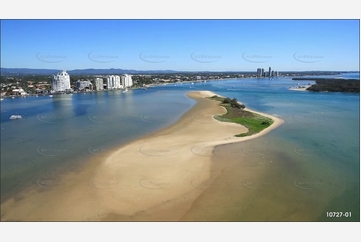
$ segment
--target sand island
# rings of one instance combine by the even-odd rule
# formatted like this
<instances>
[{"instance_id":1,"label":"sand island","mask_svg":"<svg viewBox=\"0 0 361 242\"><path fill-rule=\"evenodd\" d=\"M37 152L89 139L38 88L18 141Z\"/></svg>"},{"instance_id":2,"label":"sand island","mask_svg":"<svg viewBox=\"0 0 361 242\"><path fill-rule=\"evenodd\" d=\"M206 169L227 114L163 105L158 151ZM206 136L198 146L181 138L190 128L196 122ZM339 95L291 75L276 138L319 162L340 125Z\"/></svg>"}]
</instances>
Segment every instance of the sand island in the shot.
<instances>
[{"instance_id":1,"label":"sand island","mask_svg":"<svg viewBox=\"0 0 361 242\"><path fill-rule=\"evenodd\" d=\"M216 177L211 173L212 161L212 151L216 146L249 140L263 135L280 126L284 121L280 118L245 108L231 107L231 103L223 102L225 98L209 91L188 92L190 98L194 99L198 102L174 124L108 152L104 159L97 157L87 163L83 170L78 173L65 174L58 186L50 190L45 190L37 185L22 195L20 199L11 199L2 204L2 221L178 221L186 211L190 209L195 199L208 188L203 184L211 184ZM257 119L257 124L251 123Z\"/></svg>"}]
</instances>

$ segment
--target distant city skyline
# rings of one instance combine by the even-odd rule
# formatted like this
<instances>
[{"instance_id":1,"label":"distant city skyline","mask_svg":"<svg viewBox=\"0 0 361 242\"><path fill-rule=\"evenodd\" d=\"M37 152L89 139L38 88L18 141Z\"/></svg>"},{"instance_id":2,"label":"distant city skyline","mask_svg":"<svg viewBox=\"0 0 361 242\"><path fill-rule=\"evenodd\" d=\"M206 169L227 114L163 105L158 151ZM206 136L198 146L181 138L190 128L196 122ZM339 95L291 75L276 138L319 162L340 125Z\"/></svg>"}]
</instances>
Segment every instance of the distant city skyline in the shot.
<instances>
[{"instance_id":1,"label":"distant city skyline","mask_svg":"<svg viewBox=\"0 0 361 242\"><path fill-rule=\"evenodd\" d=\"M273 71L271 67L269 67L269 71L267 72L264 71L264 68L257 68L256 73L257 77L277 77L279 76L279 72L274 70Z\"/></svg>"},{"instance_id":2,"label":"distant city skyline","mask_svg":"<svg viewBox=\"0 0 361 242\"><path fill-rule=\"evenodd\" d=\"M262 66L266 68L271 65L273 69L280 71L359 71L359 20L1 20L1 68L28 68L69 70L94 68L99 69L115 68L139 70L211 71L255 71Z\"/></svg>"}]
</instances>

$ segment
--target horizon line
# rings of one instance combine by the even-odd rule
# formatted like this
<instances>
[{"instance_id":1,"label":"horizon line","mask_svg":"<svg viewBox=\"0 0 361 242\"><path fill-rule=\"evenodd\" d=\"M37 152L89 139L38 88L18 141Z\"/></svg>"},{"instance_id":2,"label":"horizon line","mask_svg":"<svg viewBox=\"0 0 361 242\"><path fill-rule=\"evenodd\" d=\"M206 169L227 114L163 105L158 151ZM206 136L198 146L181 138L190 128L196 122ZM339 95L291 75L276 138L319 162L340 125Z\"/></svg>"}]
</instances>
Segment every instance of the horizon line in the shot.
<instances>
[{"instance_id":1,"label":"horizon line","mask_svg":"<svg viewBox=\"0 0 361 242\"><path fill-rule=\"evenodd\" d=\"M18 67L0 67L2 69L19 69L48 70L72 71L83 70L111 70L113 69L118 70L139 71L145 72L150 71L150 72L161 71L183 72L258 72L255 70L182 70L162 69L145 70L137 69L132 69L112 68L93 68L89 67L89 68L68 69L50 68L38 68ZM360 70L277 70L275 71L282 72L356 72L360 73Z\"/></svg>"}]
</instances>

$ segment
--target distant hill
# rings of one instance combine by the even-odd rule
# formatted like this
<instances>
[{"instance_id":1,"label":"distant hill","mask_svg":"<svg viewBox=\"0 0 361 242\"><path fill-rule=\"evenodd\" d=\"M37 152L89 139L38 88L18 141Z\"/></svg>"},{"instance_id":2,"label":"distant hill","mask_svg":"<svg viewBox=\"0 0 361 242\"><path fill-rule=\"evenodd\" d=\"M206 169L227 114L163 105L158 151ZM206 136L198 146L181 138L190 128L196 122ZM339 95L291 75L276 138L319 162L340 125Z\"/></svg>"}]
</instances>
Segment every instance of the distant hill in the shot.
<instances>
[{"instance_id":1,"label":"distant hill","mask_svg":"<svg viewBox=\"0 0 361 242\"><path fill-rule=\"evenodd\" d=\"M83 69L67 70L67 72L71 75L95 75L118 74L138 74L171 73L179 73L178 71L168 70L150 70L142 71L138 70L120 69L110 68L112 69ZM57 69L42 69L20 68L1 68L1 75L53 75L63 70Z\"/></svg>"},{"instance_id":2,"label":"distant hill","mask_svg":"<svg viewBox=\"0 0 361 242\"><path fill-rule=\"evenodd\" d=\"M58 73L61 70L51 69L38 69L20 68L1 68L1 75L50 75Z\"/></svg>"},{"instance_id":3,"label":"distant hill","mask_svg":"<svg viewBox=\"0 0 361 242\"><path fill-rule=\"evenodd\" d=\"M86 69L65 70L71 75L104 75L113 74L111 75L120 74L134 74L132 75L141 74L179 74L183 73L188 74L206 74L223 75L228 73L231 74L255 74L255 71L186 71L164 70L143 70L123 69L117 68L103 69L99 69L90 68ZM5 76L10 75L53 75L63 70L57 69L44 69L22 68L1 68L1 75ZM291 75L301 73L304 75L332 75L338 74L342 73L338 71L302 71L298 72L286 71L280 71L284 75L288 74Z\"/></svg>"},{"instance_id":4,"label":"distant hill","mask_svg":"<svg viewBox=\"0 0 361 242\"><path fill-rule=\"evenodd\" d=\"M138 70L122 69L118 69L113 68L109 69L78 69L66 71L71 75L73 74L76 75L87 75L85 74L94 75L104 75L111 74L109 75L122 74L142 74L161 73L176 73L176 71L170 70L150 70L142 71Z\"/></svg>"}]
</instances>

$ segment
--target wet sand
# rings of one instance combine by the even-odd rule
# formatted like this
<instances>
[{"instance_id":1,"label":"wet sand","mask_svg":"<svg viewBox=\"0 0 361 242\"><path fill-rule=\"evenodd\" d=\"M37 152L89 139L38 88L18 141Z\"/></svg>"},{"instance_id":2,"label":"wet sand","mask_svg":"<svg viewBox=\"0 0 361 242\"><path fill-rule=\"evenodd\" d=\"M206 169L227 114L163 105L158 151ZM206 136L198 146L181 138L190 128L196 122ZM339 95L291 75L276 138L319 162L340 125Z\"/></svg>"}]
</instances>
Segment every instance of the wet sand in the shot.
<instances>
[{"instance_id":1,"label":"wet sand","mask_svg":"<svg viewBox=\"0 0 361 242\"><path fill-rule=\"evenodd\" d=\"M196 199L209 188L212 183L222 172L222 166L216 167L211 159L214 155L214 148L219 145L235 143L256 138L269 132L283 123L281 119L262 113L258 113L271 118L275 121L270 127L255 135L247 137L234 137L234 135L247 132L246 128L239 124L220 122L214 119L213 115L225 113L225 109L217 102L205 98L216 94L208 91L188 93L189 97L197 101L194 107L182 116L178 122L166 128L127 144L100 157L90 161L82 171L65 175L60 178L50 178L38 181L35 188L2 204L1 221L176 221L180 220L191 207Z\"/></svg>"}]
</instances>

